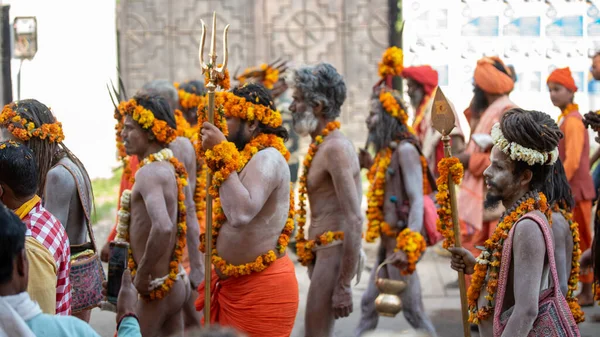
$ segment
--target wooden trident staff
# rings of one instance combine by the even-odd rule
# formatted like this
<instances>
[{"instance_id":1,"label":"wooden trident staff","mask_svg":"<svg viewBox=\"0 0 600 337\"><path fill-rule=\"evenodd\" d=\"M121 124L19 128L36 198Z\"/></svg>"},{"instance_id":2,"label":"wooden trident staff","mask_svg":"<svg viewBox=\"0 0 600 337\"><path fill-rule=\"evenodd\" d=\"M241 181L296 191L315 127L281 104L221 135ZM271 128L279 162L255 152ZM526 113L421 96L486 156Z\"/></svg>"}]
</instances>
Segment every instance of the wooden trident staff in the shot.
<instances>
[{"instance_id":1,"label":"wooden trident staff","mask_svg":"<svg viewBox=\"0 0 600 337\"><path fill-rule=\"evenodd\" d=\"M432 112L432 122L434 129L441 133L444 146L444 153L447 158L452 157L450 141L450 134L455 126L455 116L453 108L449 103L439 86L436 91ZM450 198L453 227L455 243L455 247L461 247L456 195L455 184L449 171L448 183L448 187ZM468 315L467 296L464 272L460 271L458 277L460 292L461 306L463 325L464 337L470 337L470 328L468 320Z\"/></svg>"},{"instance_id":2,"label":"wooden trident staff","mask_svg":"<svg viewBox=\"0 0 600 337\"><path fill-rule=\"evenodd\" d=\"M211 39L208 64L204 62L203 52L205 43L206 33L206 28L205 24L202 20L202 30L201 41L199 51L199 59L203 75L208 74L208 84L206 85L208 98L208 119L209 123L214 124L215 97L215 92L218 80L224 75L228 60L227 34L229 25L225 27L223 35L223 61L222 66L218 67L216 61L217 57L216 50L216 12L213 12L213 17ZM210 288L211 282L212 265L211 261L212 251L212 198L209 191L212 181L212 174L208 170L206 189L206 203L205 258L205 293L204 312L205 326L210 325L210 306L211 292Z\"/></svg>"}]
</instances>

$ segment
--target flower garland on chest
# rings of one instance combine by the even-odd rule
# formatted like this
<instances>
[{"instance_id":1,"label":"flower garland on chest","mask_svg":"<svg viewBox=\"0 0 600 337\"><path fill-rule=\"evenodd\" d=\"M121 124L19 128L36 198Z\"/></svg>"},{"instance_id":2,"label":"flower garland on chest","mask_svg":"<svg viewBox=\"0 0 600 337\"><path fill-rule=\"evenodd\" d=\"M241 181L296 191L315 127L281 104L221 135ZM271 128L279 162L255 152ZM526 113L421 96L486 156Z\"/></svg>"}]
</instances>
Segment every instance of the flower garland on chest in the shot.
<instances>
[{"instance_id":1,"label":"flower garland on chest","mask_svg":"<svg viewBox=\"0 0 600 337\"><path fill-rule=\"evenodd\" d=\"M571 113L575 111L579 111L579 108L577 104L573 103L569 103L566 107L561 113L558 118L557 123L560 124L563 119Z\"/></svg>"},{"instance_id":2,"label":"flower garland on chest","mask_svg":"<svg viewBox=\"0 0 600 337\"><path fill-rule=\"evenodd\" d=\"M547 218L551 218L551 211L547 203L546 196L540 192L528 192L506 213L490 238L486 240L484 246L485 248L477 259L477 263L475 266L475 271L472 277L471 284L467 292L469 311L469 322L477 324L489 318L494 312L494 302L498 284L498 279L501 265L503 244L514 224L519 221L521 217L530 212L537 210L545 214ZM485 297L487 304L480 308L478 306L478 301L488 275L487 285L486 289L488 294Z\"/></svg>"},{"instance_id":3,"label":"flower garland on chest","mask_svg":"<svg viewBox=\"0 0 600 337\"><path fill-rule=\"evenodd\" d=\"M573 240L572 256L571 265L571 269L568 281L568 290L566 298L576 323L580 323L585 320L585 316L574 293L578 285L580 269L579 261L581 256L580 241L578 226L577 222L573 221L573 217L572 213L561 207L557 204L554 204L552 208L552 212L558 212L563 215L569 226Z\"/></svg>"},{"instance_id":4,"label":"flower garland on chest","mask_svg":"<svg viewBox=\"0 0 600 337\"><path fill-rule=\"evenodd\" d=\"M312 249L315 244L321 245L330 243L334 240L343 239L343 232L327 232L313 240L308 240L305 238L304 227L306 223L306 206L308 191L308 176L312 162L320 146L328 135L335 130L339 129L341 125L339 121L333 121L328 123L319 136L315 137L315 141L309 145L309 149L304 159L303 163L304 169L302 175L299 180L299 201L297 213L298 215L297 221L298 227L298 231L296 235L296 247L299 261L305 266L312 262L314 256Z\"/></svg>"},{"instance_id":5,"label":"flower garland on chest","mask_svg":"<svg viewBox=\"0 0 600 337\"><path fill-rule=\"evenodd\" d=\"M186 246L186 231L187 233L185 199L184 188L187 184L187 173L182 163L177 160L170 149L164 148L164 149L143 159L140 165L140 169L144 166L154 162L168 162L174 167L177 184L177 203L178 207L177 216L177 240L171 258L169 275L161 286L150 291L149 295L142 295L142 297L148 300L162 299L166 296L172 287L178 276L180 263L183 252ZM125 190L122 195L121 202L121 207L119 211L119 223L117 229L117 241L123 241L130 242L130 230L129 226L130 214L130 206L131 190ZM130 245L128 260L128 269L130 269L132 277L136 276L137 268L137 264L133 257L132 251Z\"/></svg>"},{"instance_id":6,"label":"flower garland on chest","mask_svg":"<svg viewBox=\"0 0 600 337\"><path fill-rule=\"evenodd\" d=\"M225 276L237 277L263 271L277 259L276 251L280 254L284 253L287 247L294 228L294 210L293 191L290 187L290 203L287 221L277 241L275 250L270 250L266 253L258 256L254 262L238 265L231 264L219 256L216 246L220 230L227 219L222 208L219 195L219 188L232 172L241 172L254 155L260 151L269 147L273 147L281 153L287 161L291 155L285 146L283 139L271 134L259 134L248 143L240 153L233 143L225 141L217 145L211 150L207 150L205 154L205 161L207 166L213 173L213 182L209 192L214 198L214 213L212 233L212 246L211 259L213 264ZM206 239L205 234L200 234L200 250L206 253Z\"/></svg>"}]
</instances>

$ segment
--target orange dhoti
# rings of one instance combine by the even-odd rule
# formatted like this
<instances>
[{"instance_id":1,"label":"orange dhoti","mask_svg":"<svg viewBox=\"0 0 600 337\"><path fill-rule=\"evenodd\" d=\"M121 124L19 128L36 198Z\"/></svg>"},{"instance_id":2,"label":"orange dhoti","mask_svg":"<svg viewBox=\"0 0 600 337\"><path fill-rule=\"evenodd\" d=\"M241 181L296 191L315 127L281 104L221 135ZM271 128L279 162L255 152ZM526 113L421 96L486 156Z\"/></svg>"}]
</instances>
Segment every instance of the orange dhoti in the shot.
<instances>
[{"instance_id":1,"label":"orange dhoti","mask_svg":"<svg viewBox=\"0 0 600 337\"><path fill-rule=\"evenodd\" d=\"M217 323L222 326L229 326L247 334L251 337L267 336L274 337L289 337L292 331L297 313L299 299L298 286L293 263L287 255L276 261L262 272L238 277L232 277L223 280L219 278L215 271L212 271L211 286L211 323ZM198 288L199 296L196 302L196 310L201 311L204 307L204 281Z\"/></svg>"},{"instance_id":2,"label":"orange dhoti","mask_svg":"<svg viewBox=\"0 0 600 337\"><path fill-rule=\"evenodd\" d=\"M592 229L591 225L592 207L592 201L586 200L582 201L578 201L572 211L574 221L578 223L580 242L580 248L582 252L590 248L592 244ZM593 282L593 273L589 270L582 270L579 278L582 283L589 283Z\"/></svg>"}]
</instances>

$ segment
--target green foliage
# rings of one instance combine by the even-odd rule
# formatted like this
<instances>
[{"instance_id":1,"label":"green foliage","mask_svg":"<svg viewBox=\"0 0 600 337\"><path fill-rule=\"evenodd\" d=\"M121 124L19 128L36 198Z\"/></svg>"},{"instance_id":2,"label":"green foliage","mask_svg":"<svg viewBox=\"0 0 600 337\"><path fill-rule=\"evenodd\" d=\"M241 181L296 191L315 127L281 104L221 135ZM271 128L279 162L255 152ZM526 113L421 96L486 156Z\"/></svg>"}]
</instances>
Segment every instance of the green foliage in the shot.
<instances>
[{"instance_id":1,"label":"green foliage","mask_svg":"<svg viewBox=\"0 0 600 337\"><path fill-rule=\"evenodd\" d=\"M95 217L95 222L106 221L113 221L115 216L118 205L118 195L122 172L122 168L119 167L113 171L112 177L108 178L98 178L93 180L92 183L95 199L96 210Z\"/></svg>"}]
</instances>

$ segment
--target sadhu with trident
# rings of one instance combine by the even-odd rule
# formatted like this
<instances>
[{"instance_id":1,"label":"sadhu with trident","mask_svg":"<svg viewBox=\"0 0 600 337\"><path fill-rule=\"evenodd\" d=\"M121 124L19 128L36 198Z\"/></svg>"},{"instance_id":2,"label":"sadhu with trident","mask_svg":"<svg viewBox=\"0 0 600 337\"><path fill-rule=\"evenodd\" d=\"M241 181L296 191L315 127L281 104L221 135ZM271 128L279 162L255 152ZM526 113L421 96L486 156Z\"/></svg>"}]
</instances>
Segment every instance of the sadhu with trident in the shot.
<instances>
[{"instance_id":1,"label":"sadhu with trident","mask_svg":"<svg viewBox=\"0 0 600 337\"><path fill-rule=\"evenodd\" d=\"M262 85L248 84L234 89L230 92L214 92L217 86L228 88L227 59L227 27L224 33L224 63L217 67L215 49L216 15L214 15L209 64L205 64L202 57L205 35L204 23L200 51L200 62L207 81L208 109L199 111L199 123L201 127L201 153L208 168L206 234L201 236L201 248L206 254L206 280L198 288L199 293L204 295L203 301L199 298L196 304L197 310L204 310L204 324L216 323L233 327L251 336L290 336L294 324L298 305L298 287L293 264L285 252L294 226L294 203L290 193L290 174L287 162L289 153L284 144L288 136L287 130L282 127L282 115L274 109L272 96Z\"/></svg>"}]
</instances>

